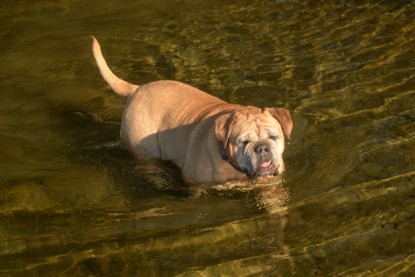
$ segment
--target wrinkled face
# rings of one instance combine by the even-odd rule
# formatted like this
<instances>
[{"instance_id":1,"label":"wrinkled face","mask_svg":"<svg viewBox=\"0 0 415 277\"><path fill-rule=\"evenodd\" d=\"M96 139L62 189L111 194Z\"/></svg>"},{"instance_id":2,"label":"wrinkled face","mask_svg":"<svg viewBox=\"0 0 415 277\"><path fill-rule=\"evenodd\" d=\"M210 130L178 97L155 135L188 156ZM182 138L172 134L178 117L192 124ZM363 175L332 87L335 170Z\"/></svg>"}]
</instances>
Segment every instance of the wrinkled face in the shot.
<instances>
[{"instance_id":1,"label":"wrinkled face","mask_svg":"<svg viewBox=\"0 0 415 277\"><path fill-rule=\"evenodd\" d=\"M222 134L226 133L226 135L221 137L219 133L218 138L222 138L222 145L229 162L237 169L245 173L250 177L277 175L282 174L285 168L282 156L285 148L283 127L289 128L288 137L291 131L292 123L288 111L284 110L286 118L283 124L273 114L271 109L266 109L263 113L258 109L256 112L251 110L238 112L230 116L227 120Z\"/></svg>"}]
</instances>

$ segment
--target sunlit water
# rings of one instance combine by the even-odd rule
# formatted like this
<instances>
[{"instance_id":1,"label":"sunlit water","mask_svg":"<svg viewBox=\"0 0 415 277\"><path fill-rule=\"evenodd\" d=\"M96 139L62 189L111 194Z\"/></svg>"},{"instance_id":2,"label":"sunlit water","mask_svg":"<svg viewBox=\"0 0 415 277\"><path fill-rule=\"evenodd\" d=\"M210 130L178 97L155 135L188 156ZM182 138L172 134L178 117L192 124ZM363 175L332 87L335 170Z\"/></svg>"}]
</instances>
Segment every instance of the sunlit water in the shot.
<instances>
[{"instance_id":1,"label":"sunlit water","mask_svg":"<svg viewBox=\"0 0 415 277\"><path fill-rule=\"evenodd\" d=\"M58 275L159 276L377 276L414 276L415 269L415 4L410 1L186 1L62 1L2 1L0 5L0 70L1 90L0 115L0 275L11 276ZM174 79L190 84L230 102L249 105L287 107L295 120L292 138L288 143L285 156L287 171L283 179L231 184L214 188L188 185L173 165L155 160L133 160L118 138L123 103L107 86L99 74L91 54L91 34L99 38L111 68L121 77L138 84L161 79Z\"/></svg>"}]
</instances>

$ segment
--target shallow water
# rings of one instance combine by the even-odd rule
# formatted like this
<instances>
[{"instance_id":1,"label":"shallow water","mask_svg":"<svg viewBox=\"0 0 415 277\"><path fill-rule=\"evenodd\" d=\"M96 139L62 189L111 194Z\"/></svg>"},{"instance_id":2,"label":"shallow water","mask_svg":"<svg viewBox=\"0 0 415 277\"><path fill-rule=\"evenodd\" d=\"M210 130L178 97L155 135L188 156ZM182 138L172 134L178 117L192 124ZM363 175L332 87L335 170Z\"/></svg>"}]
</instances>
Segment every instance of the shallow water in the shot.
<instances>
[{"instance_id":1,"label":"shallow water","mask_svg":"<svg viewBox=\"0 0 415 277\"><path fill-rule=\"evenodd\" d=\"M1 90L0 115L0 274L6 276L60 275L165 276L412 276L415 272L415 22L415 4L410 1L187 1L99 1L6 1L0 3L0 70ZM282 106L291 110L295 129L285 151L287 172L282 180L234 185L234 189L189 187L172 164L155 160L133 160L118 138L123 103L107 86L99 74L91 54L91 33L99 39L110 66L118 75L132 82L141 83L162 79L175 79L195 86L232 103L262 106Z\"/></svg>"}]
</instances>

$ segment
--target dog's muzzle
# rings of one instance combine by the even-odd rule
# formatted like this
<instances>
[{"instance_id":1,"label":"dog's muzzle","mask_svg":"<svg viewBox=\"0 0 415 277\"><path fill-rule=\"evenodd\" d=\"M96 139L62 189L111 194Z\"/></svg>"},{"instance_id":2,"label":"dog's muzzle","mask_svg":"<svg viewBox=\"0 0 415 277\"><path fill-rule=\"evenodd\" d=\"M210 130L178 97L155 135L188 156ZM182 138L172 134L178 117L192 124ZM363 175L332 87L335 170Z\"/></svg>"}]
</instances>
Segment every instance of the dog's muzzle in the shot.
<instances>
[{"instance_id":1,"label":"dog's muzzle","mask_svg":"<svg viewBox=\"0 0 415 277\"><path fill-rule=\"evenodd\" d=\"M278 175L278 172L277 165L274 164L273 160L273 156L271 151L271 147L266 143L264 142L260 142L256 145L255 146L254 151L257 157L257 161L253 175L254 177L272 175Z\"/></svg>"}]
</instances>

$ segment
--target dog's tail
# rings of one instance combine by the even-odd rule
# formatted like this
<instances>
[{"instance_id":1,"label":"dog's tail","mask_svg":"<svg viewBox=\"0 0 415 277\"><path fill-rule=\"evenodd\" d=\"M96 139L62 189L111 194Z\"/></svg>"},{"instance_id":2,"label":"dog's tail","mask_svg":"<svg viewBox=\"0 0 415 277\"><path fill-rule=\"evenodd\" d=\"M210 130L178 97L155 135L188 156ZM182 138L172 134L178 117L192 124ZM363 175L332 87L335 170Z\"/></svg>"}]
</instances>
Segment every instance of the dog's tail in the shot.
<instances>
[{"instance_id":1,"label":"dog's tail","mask_svg":"<svg viewBox=\"0 0 415 277\"><path fill-rule=\"evenodd\" d=\"M136 91L139 86L131 84L117 77L109 68L102 54L100 46L96 38L92 36L93 41L93 45L92 49L97 64L103 77L110 86L114 92L121 96L128 96Z\"/></svg>"}]
</instances>

